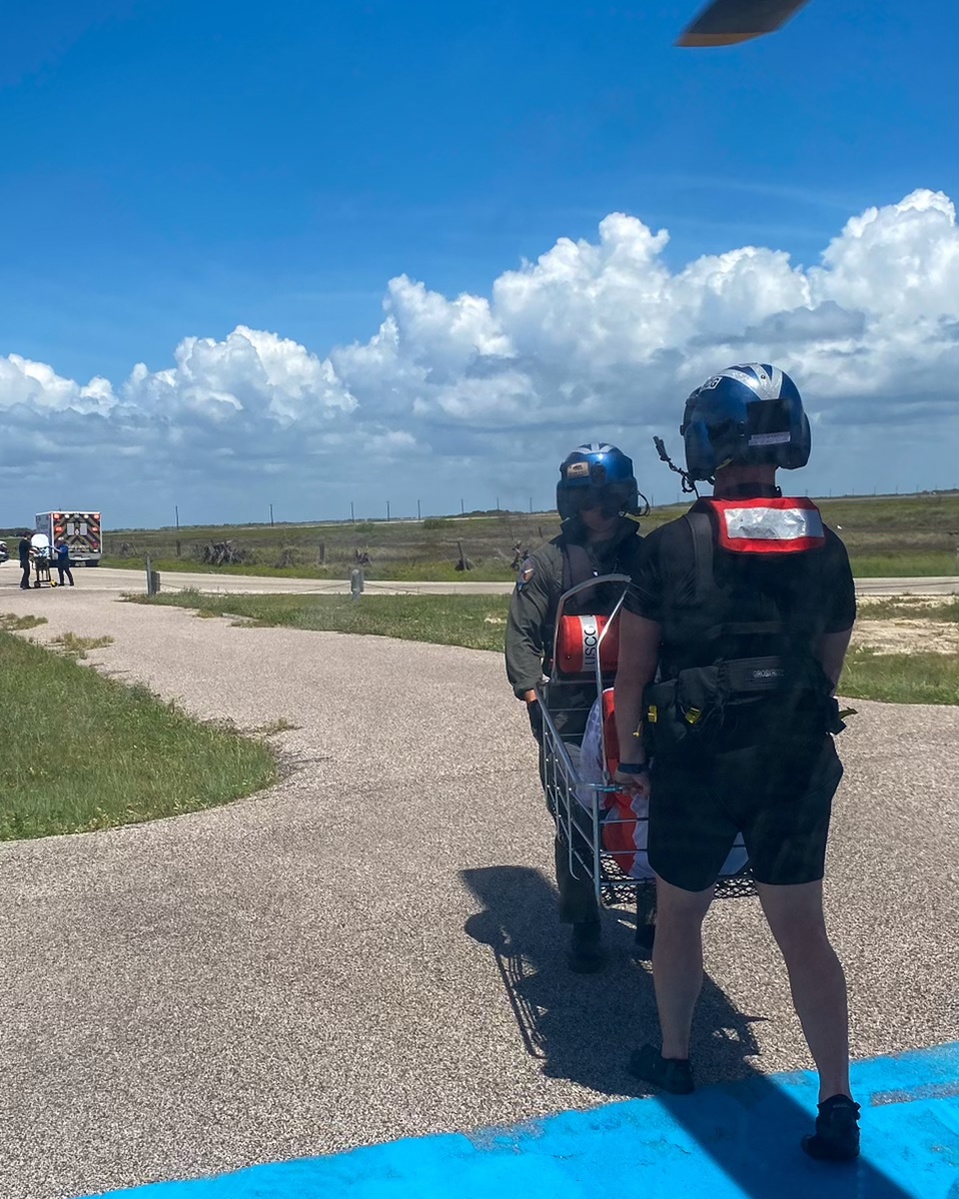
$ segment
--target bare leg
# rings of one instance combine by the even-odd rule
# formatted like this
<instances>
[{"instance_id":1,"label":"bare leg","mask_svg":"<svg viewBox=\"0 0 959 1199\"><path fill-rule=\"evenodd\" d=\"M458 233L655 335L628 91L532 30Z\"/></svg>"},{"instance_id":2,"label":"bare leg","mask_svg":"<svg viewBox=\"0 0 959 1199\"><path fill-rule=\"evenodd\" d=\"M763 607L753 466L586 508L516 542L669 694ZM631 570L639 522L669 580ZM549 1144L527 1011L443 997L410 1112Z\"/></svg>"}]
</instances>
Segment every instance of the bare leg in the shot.
<instances>
[{"instance_id":1,"label":"bare leg","mask_svg":"<svg viewBox=\"0 0 959 1199\"><path fill-rule=\"evenodd\" d=\"M653 976L662 1037L662 1057L666 1059L688 1059L690 1035L693 1012L702 986L703 974L702 924L713 897L714 888L699 892L688 892L674 886L657 877L656 890L657 907L656 934L653 951Z\"/></svg>"},{"instance_id":2,"label":"bare leg","mask_svg":"<svg viewBox=\"0 0 959 1199\"><path fill-rule=\"evenodd\" d=\"M822 880L812 883L788 886L756 885L766 918L783 955L789 976L793 1002L820 1077L820 1102L835 1095L850 1096L847 991L843 969L828 939L822 909Z\"/></svg>"}]
</instances>

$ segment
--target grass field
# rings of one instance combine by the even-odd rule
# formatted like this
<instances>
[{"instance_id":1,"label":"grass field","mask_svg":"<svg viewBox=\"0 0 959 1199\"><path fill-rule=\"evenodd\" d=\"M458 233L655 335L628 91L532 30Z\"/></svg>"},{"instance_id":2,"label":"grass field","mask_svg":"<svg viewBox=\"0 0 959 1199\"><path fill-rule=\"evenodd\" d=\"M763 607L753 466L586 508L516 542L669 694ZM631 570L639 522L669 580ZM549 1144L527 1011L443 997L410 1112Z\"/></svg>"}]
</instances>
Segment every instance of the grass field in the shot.
<instances>
[{"instance_id":1,"label":"grass field","mask_svg":"<svg viewBox=\"0 0 959 1199\"><path fill-rule=\"evenodd\" d=\"M295 577L345 578L359 554L367 554L371 561L364 571L370 579L412 579L451 581L465 578L456 568L461 549L474 567L467 577L478 580L510 579L515 548L534 548L560 531L556 513L531 514L500 512L410 521L225 526L106 531L104 565L141 567L148 554L155 570L210 570ZM818 501L827 522L841 533L859 577L959 574L959 492L894 497L853 497ZM205 569L200 560L206 546L230 540L244 554L242 565ZM687 505L656 508L640 524L646 532L684 512Z\"/></svg>"},{"instance_id":2,"label":"grass field","mask_svg":"<svg viewBox=\"0 0 959 1199\"><path fill-rule=\"evenodd\" d=\"M66 635L59 654L4 631L0 631L0 738L6 749L0 764L0 841L108 828L220 805L268 786L278 776L274 756L262 739L243 737L232 730L199 723L141 687L127 687L78 664L77 659L97 643ZM4 618L0 626L23 629L39 622Z\"/></svg>"},{"instance_id":3,"label":"grass field","mask_svg":"<svg viewBox=\"0 0 959 1199\"><path fill-rule=\"evenodd\" d=\"M217 596L188 591L147 599L136 596L136 602L164 604L195 609L200 616L231 616L242 622L357 634L378 635L503 652L508 596L367 596L358 601L338 596L266 596L244 595ZM946 654L878 654L866 647L850 651L841 686L843 696L904 703L959 704L959 656ZM861 608L864 621L916 615L915 606L906 601L889 600ZM959 601L945 601L924 610L922 618L947 627L959 620Z\"/></svg>"},{"instance_id":4,"label":"grass field","mask_svg":"<svg viewBox=\"0 0 959 1199\"><path fill-rule=\"evenodd\" d=\"M879 700L894 703L959 705L959 660L956 656L936 653L880 654L869 648L852 649L847 656L839 690L843 697Z\"/></svg>"},{"instance_id":5,"label":"grass field","mask_svg":"<svg viewBox=\"0 0 959 1199\"><path fill-rule=\"evenodd\" d=\"M505 596L365 596L358 602L348 596L246 595L213 596L192 590L162 595L148 601L145 597L131 597L137 602L164 604L195 609L199 615L215 616L226 615L245 623L365 635L375 635L502 652L509 598Z\"/></svg>"}]
</instances>

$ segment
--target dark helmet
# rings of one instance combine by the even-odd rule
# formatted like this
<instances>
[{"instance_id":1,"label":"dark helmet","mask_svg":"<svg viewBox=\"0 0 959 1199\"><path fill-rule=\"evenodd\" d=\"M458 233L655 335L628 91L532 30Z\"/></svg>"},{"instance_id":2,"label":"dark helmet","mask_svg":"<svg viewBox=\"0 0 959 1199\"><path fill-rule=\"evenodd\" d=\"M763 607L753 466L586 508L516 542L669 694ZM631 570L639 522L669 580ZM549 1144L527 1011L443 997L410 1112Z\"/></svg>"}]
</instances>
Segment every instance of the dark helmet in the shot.
<instances>
[{"instance_id":1,"label":"dark helmet","mask_svg":"<svg viewBox=\"0 0 959 1199\"><path fill-rule=\"evenodd\" d=\"M797 387L786 373L768 364L750 363L730 367L709 379L688 397L680 431L684 438L687 473L692 480L711 480L719 468L728 465L771 465L785 469L801 468L808 462L811 443L810 428Z\"/></svg>"},{"instance_id":2,"label":"dark helmet","mask_svg":"<svg viewBox=\"0 0 959 1199\"><path fill-rule=\"evenodd\" d=\"M584 508L601 506L608 516L636 510L638 506L638 488L631 459L615 446L607 443L586 443L574 449L560 465L560 480L557 486L557 510L562 520L573 518Z\"/></svg>"}]
</instances>

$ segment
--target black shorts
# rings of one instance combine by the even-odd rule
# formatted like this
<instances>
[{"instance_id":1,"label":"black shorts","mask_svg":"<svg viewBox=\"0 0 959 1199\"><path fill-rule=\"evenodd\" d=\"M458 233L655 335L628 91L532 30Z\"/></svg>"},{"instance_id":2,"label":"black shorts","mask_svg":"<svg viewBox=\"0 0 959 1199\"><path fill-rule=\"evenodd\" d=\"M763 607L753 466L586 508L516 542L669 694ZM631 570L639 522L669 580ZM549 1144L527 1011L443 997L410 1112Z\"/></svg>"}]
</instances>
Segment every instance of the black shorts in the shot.
<instances>
[{"instance_id":1,"label":"black shorts","mask_svg":"<svg viewBox=\"0 0 959 1199\"><path fill-rule=\"evenodd\" d=\"M772 885L795 885L822 879L832 802L843 772L830 736L821 741L796 745L781 742L763 749L751 748L717 756L695 768L652 765L647 857L656 873L668 883L691 892L706 890L715 882L738 832L742 832L755 880Z\"/></svg>"}]
</instances>

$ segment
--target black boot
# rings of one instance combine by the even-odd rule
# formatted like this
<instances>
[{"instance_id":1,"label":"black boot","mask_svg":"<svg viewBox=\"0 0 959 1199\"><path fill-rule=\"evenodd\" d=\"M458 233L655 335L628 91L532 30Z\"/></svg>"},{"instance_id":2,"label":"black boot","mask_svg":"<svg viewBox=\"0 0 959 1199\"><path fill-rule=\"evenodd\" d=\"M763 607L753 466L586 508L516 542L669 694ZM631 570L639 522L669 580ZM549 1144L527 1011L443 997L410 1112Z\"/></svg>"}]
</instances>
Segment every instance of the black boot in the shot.
<instances>
[{"instance_id":1,"label":"black boot","mask_svg":"<svg viewBox=\"0 0 959 1199\"><path fill-rule=\"evenodd\" d=\"M803 1150L811 1157L821 1161L842 1162L854 1161L860 1154L860 1134L858 1123L860 1108L849 1096L839 1094L831 1097L819 1104L814 1134L805 1136L801 1142Z\"/></svg>"},{"instance_id":2,"label":"black boot","mask_svg":"<svg viewBox=\"0 0 959 1199\"><path fill-rule=\"evenodd\" d=\"M598 921L573 923L572 928L570 947L567 957L568 968L575 973L593 973L601 970L606 963L607 955L601 944L601 929Z\"/></svg>"},{"instance_id":3,"label":"black boot","mask_svg":"<svg viewBox=\"0 0 959 1199\"><path fill-rule=\"evenodd\" d=\"M629 1058L628 1069L631 1074L645 1082L650 1083L672 1094L678 1095L691 1094L695 1088L689 1059L666 1059L650 1045L645 1045L641 1049L633 1051Z\"/></svg>"}]
</instances>

